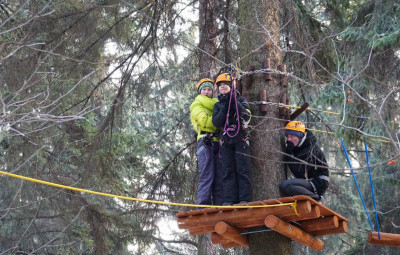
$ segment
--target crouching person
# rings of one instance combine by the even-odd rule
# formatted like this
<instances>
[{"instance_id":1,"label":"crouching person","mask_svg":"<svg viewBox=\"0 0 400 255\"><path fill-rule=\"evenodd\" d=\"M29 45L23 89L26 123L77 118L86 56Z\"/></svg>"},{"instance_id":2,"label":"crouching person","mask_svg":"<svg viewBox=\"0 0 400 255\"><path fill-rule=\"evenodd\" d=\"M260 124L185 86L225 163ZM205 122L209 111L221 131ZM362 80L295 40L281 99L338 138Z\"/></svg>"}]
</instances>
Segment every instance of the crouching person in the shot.
<instances>
[{"instance_id":1,"label":"crouching person","mask_svg":"<svg viewBox=\"0 0 400 255\"><path fill-rule=\"evenodd\" d=\"M285 161L295 178L282 181L279 187L281 192L286 196L305 195L309 196L317 201L319 201L329 185L329 172L327 163L324 155L320 148L316 143L316 138L311 131L306 130L305 125L300 121L290 121L285 128L285 134L287 141Z\"/></svg>"}]
</instances>

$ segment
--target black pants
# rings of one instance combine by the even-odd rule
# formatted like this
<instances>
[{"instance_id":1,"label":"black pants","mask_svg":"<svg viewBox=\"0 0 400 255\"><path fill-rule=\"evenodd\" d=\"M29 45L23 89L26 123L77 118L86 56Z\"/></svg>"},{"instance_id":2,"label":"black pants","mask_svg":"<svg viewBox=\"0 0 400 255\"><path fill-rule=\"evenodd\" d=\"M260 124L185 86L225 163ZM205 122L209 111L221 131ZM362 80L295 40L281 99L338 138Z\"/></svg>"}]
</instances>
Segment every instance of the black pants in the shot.
<instances>
[{"instance_id":1,"label":"black pants","mask_svg":"<svg viewBox=\"0 0 400 255\"><path fill-rule=\"evenodd\" d=\"M290 179L282 181L279 186L280 191L286 196L305 195L309 196L314 199L318 201L321 199L320 195L314 192L314 190L309 180L296 178L294 179Z\"/></svg>"},{"instance_id":2,"label":"black pants","mask_svg":"<svg viewBox=\"0 0 400 255\"><path fill-rule=\"evenodd\" d=\"M238 203L242 201L246 201L248 202L252 200L252 187L250 169L249 144L248 140L244 141L242 136L239 135L232 139L226 137L222 139L224 141L221 147L221 158L223 178L224 203Z\"/></svg>"}]
</instances>

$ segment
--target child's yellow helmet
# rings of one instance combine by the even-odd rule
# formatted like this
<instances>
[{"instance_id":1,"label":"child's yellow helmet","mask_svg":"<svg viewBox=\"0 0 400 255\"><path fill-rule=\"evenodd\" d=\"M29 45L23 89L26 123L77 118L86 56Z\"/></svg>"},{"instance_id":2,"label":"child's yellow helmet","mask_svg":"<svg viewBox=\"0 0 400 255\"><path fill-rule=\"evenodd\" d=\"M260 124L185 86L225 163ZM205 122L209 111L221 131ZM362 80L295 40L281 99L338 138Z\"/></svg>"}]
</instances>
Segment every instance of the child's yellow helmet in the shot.
<instances>
[{"instance_id":1,"label":"child's yellow helmet","mask_svg":"<svg viewBox=\"0 0 400 255\"><path fill-rule=\"evenodd\" d=\"M199 95L201 90L204 86L208 86L212 88L213 90L213 82L212 80L207 78L204 78L200 80L196 86L196 90ZM205 82L209 82L211 84L206 83L208 84L204 84Z\"/></svg>"},{"instance_id":2,"label":"child's yellow helmet","mask_svg":"<svg viewBox=\"0 0 400 255\"><path fill-rule=\"evenodd\" d=\"M231 78L229 73L223 73L219 75L218 76L215 83L218 85L219 82L229 82L229 83L231 82Z\"/></svg>"}]
</instances>

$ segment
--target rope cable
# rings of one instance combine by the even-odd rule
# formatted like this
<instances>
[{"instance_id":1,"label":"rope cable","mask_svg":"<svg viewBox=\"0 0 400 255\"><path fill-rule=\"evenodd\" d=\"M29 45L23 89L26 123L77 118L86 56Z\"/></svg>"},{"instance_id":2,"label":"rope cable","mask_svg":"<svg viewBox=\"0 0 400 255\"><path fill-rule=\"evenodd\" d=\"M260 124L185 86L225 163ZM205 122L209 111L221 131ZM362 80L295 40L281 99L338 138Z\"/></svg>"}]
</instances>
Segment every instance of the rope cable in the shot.
<instances>
[{"instance_id":1,"label":"rope cable","mask_svg":"<svg viewBox=\"0 0 400 255\"><path fill-rule=\"evenodd\" d=\"M231 206L213 205L202 205L181 203L167 202L164 201L150 200L130 197L99 192L86 189L78 188L70 186L45 181L24 176L11 173L10 172L0 171L0 174L15 178L20 179L27 181L33 182L55 187L65 189L97 195L101 196L110 197L141 202L157 204L169 205L178 206L192 207L213 208L255 208L272 207L285 206L289 206L293 208L296 215L299 215L297 211L297 201L285 203L265 205L235 205Z\"/></svg>"},{"instance_id":2,"label":"rope cable","mask_svg":"<svg viewBox=\"0 0 400 255\"><path fill-rule=\"evenodd\" d=\"M363 142L364 140L364 145L366 156L366 161L368 168L370 184L372 195L374 209L376 222L377 226L378 233L378 237L380 240L380 230L379 221L377 213L375 197L372 177L368 151L367 144L365 136L364 137ZM362 124L360 129L363 130L365 121L365 117L362 116L361 118L362 120Z\"/></svg>"},{"instance_id":3,"label":"rope cable","mask_svg":"<svg viewBox=\"0 0 400 255\"><path fill-rule=\"evenodd\" d=\"M231 88L229 101L224 128L224 133L226 133L228 137L233 138L237 136L240 130L240 126L241 126L240 122L240 118L238 109L238 105L236 87L236 78L233 77L231 72L230 74L231 84ZM234 127L229 127L229 120L231 105L232 100L232 96L234 96L234 100L236 115L237 125L234 125ZM235 131L234 135L229 134L229 131Z\"/></svg>"},{"instance_id":4,"label":"rope cable","mask_svg":"<svg viewBox=\"0 0 400 255\"><path fill-rule=\"evenodd\" d=\"M360 197L365 211L370 225L372 230L374 230L374 228L371 220L365 203L356 178L355 175L354 171L352 167L348 153L345 146L343 138L342 137L341 143L349 166L353 177L353 179L355 183Z\"/></svg>"}]
</instances>

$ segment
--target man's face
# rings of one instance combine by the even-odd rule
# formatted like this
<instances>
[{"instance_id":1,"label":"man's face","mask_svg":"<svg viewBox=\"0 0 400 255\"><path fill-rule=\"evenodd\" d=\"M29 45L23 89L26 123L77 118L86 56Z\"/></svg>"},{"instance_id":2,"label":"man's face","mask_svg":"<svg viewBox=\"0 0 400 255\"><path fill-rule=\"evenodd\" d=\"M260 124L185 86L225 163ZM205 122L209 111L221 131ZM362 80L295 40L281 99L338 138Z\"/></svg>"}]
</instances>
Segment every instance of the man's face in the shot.
<instances>
[{"instance_id":1,"label":"man's face","mask_svg":"<svg viewBox=\"0 0 400 255\"><path fill-rule=\"evenodd\" d=\"M213 92L212 88L211 88L207 86L205 87L203 87L200 92L201 95L206 96L211 98L213 93Z\"/></svg>"},{"instance_id":2,"label":"man's face","mask_svg":"<svg viewBox=\"0 0 400 255\"><path fill-rule=\"evenodd\" d=\"M288 134L287 137L287 141L292 142L296 148L296 145L297 147L300 141L300 138L297 136L292 134Z\"/></svg>"},{"instance_id":3,"label":"man's face","mask_svg":"<svg viewBox=\"0 0 400 255\"><path fill-rule=\"evenodd\" d=\"M228 83L226 82L221 82L217 85L219 85L218 87L220 94L224 95L225 94L229 93L231 88L230 87Z\"/></svg>"}]
</instances>

